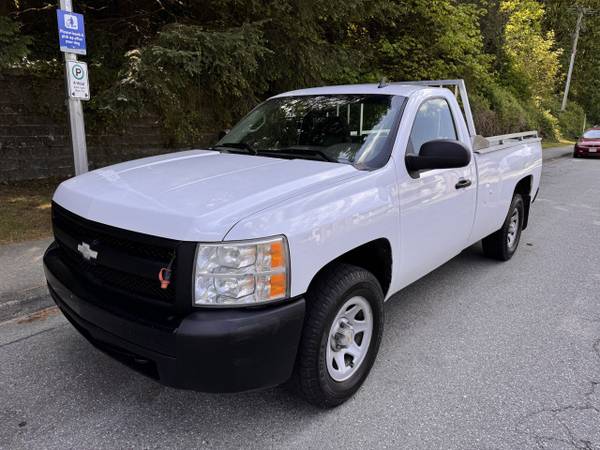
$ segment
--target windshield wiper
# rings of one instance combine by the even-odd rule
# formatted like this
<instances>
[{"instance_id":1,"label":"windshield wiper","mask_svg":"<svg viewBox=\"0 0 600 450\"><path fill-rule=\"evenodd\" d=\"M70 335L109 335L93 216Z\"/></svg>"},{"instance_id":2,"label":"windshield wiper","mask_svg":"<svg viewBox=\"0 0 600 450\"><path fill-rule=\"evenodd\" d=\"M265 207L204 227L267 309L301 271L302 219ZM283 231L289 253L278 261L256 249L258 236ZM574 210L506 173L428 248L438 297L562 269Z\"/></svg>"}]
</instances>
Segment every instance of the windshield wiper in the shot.
<instances>
[{"instance_id":1,"label":"windshield wiper","mask_svg":"<svg viewBox=\"0 0 600 450\"><path fill-rule=\"evenodd\" d=\"M245 150L249 153L256 155L258 154L257 150L256 150L248 144L247 143L239 142L224 142L226 143L219 144L214 146L213 148L216 149L221 148L228 149Z\"/></svg>"},{"instance_id":2,"label":"windshield wiper","mask_svg":"<svg viewBox=\"0 0 600 450\"><path fill-rule=\"evenodd\" d=\"M273 149L257 152L259 154L267 156L271 154L276 154L286 156L315 156L319 158L324 161L338 163L338 159L330 156L321 150L292 147L286 147L288 148Z\"/></svg>"}]
</instances>

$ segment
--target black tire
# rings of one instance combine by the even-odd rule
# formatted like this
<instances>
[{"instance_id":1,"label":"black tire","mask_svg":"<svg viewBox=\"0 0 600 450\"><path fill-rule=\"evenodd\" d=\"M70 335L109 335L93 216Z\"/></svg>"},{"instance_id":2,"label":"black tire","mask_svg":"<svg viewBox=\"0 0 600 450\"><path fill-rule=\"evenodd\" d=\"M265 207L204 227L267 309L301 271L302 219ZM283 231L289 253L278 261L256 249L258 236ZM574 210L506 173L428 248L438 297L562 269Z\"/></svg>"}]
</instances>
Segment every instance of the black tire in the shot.
<instances>
[{"instance_id":1,"label":"black tire","mask_svg":"<svg viewBox=\"0 0 600 450\"><path fill-rule=\"evenodd\" d=\"M375 277L369 272L359 267L346 264L338 264L326 270L311 286L306 296L307 310L292 384L307 401L322 408L334 407L349 399L360 387L368 375L377 355L384 326L383 293L380 285ZM359 295L367 300L373 315L373 328L367 352L353 374L347 380L338 382L331 377L328 371L326 359L327 346L330 345L329 333L337 314L348 300Z\"/></svg>"},{"instance_id":2,"label":"black tire","mask_svg":"<svg viewBox=\"0 0 600 450\"><path fill-rule=\"evenodd\" d=\"M576 153L574 151L573 156L573 158L579 158L580 156Z\"/></svg>"},{"instance_id":3,"label":"black tire","mask_svg":"<svg viewBox=\"0 0 600 450\"><path fill-rule=\"evenodd\" d=\"M522 229L524 217L524 202L521 194L514 194L508 213L502 227L499 230L483 239L482 243L484 255L490 258L502 261L506 261L512 258L518 247ZM509 245L509 241L508 236L512 218L515 211L518 213L518 221L515 238L512 245Z\"/></svg>"}]
</instances>

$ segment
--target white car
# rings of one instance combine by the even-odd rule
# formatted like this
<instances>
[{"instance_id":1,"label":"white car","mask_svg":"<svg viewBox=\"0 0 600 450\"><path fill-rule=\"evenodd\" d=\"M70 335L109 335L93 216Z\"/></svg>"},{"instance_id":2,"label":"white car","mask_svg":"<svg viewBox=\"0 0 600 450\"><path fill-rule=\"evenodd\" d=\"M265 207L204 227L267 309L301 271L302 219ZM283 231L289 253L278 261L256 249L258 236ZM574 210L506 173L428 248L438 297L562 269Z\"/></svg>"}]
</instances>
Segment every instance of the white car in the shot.
<instances>
[{"instance_id":1,"label":"white car","mask_svg":"<svg viewBox=\"0 0 600 450\"><path fill-rule=\"evenodd\" d=\"M384 301L481 239L485 255L505 262L514 254L539 187L542 161L540 140L535 131L486 139L476 135L463 80L323 87L279 94L256 107L212 148L180 152L123 163L93 171L61 183L52 200L55 240L44 256L49 291L66 317L92 344L166 385L212 392L234 392L290 383L310 402L327 408L344 402L362 385L376 358L383 331ZM460 94L463 112L453 91L440 85L449 86Z\"/></svg>"}]
</instances>

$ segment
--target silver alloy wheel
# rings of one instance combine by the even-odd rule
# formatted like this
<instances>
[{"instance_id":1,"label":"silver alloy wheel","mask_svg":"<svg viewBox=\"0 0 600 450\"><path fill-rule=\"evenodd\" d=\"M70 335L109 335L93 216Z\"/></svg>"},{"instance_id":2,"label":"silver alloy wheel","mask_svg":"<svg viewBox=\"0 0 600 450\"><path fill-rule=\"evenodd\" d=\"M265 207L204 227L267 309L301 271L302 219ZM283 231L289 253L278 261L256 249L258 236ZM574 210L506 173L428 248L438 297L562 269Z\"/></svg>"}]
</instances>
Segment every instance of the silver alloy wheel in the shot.
<instances>
[{"instance_id":1,"label":"silver alloy wheel","mask_svg":"<svg viewBox=\"0 0 600 450\"><path fill-rule=\"evenodd\" d=\"M520 218L518 209L515 209L510 219L507 235L507 245L511 250L516 244Z\"/></svg>"},{"instance_id":2,"label":"silver alloy wheel","mask_svg":"<svg viewBox=\"0 0 600 450\"><path fill-rule=\"evenodd\" d=\"M338 312L332 324L329 334L326 351L327 370L332 379L338 382L345 381L354 374L366 357L373 332L373 312L369 303L363 296L356 296L345 302Z\"/></svg>"}]
</instances>

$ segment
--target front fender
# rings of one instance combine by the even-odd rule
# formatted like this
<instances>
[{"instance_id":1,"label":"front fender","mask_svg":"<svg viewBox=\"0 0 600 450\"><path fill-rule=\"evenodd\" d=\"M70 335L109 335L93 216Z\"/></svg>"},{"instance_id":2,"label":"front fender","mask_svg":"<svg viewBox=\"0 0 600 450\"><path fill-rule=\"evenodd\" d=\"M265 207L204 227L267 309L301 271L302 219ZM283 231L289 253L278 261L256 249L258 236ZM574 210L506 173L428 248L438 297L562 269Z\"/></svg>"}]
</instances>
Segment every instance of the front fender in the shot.
<instances>
[{"instance_id":1,"label":"front fender","mask_svg":"<svg viewBox=\"0 0 600 450\"><path fill-rule=\"evenodd\" d=\"M387 238L392 248L392 257L398 243L399 227L399 216L396 181L392 164L372 172L361 172L359 176L331 185L324 189L305 192L283 202L256 213L238 222L226 235L225 240L241 240L281 234L286 235L290 246L291 270L291 295L296 296L305 293L311 281L320 269L333 260L356 247L380 238Z\"/></svg>"}]
</instances>

